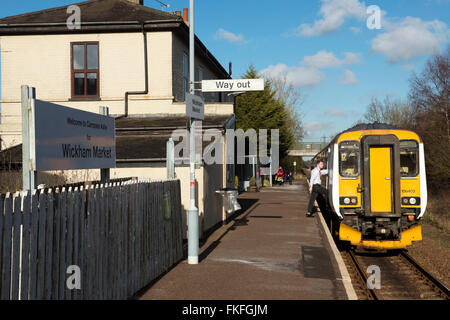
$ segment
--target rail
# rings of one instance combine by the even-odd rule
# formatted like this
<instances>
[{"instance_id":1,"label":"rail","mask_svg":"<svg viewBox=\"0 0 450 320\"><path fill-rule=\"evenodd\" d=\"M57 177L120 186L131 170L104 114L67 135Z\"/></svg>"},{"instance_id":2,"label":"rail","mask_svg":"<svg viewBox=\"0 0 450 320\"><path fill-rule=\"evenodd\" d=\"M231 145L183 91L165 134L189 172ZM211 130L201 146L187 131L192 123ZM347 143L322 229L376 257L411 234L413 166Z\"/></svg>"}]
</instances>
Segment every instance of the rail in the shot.
<instances>
[{"instance_id":1,"label":"rail","mask_svg":"<svg viewBox=\"0 0 450 320\"><path fill-rule=\"evenodd\" d=\"M450 300L450 292L447 287L428 272L422 266L403 250L393 253L367 253L358 255L349 248L341 249L341 253L344 261L349 271L350 275L359 299L379 300L402 299L437 299ZM379 265L381 270L389 270L389 273L382 275L383 283L381 289L370 289L367 283L368 278L365 272L365 268L370 265Z\"/></svg>"}]
</instances>

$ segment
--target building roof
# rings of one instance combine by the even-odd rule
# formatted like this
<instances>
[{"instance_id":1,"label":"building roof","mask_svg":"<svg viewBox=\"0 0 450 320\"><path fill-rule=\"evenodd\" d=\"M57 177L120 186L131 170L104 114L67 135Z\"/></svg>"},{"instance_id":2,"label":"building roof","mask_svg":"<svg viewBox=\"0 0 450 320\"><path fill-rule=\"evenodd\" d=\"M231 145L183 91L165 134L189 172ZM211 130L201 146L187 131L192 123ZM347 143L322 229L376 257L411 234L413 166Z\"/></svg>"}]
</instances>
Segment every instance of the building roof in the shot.
<instances>
[{"instance_id":1,"label":"building roof","mask_svg":"<svg viewBox=\"0 0 450 320\"><path fill-rule=\"evenodd\" d=\"M91 0L73 4L80 7L81 17L81 29L68 29L67 20L73 13L66 13L69 5L7 17L0 19L0 36L30 35L97 33L134 32L170 31L174 32L187 43L189 38L189 28L180 16L168 13L124 0ZM200 55L214 67L223 78L230 78L229 74L199 39L195 35L196 49L196 55Z\"/></svg>"},{"instance_id":2,"label":"building roof","mask_svg":"<svg viewBox=\"0 0 450 320\"><path fill-rule=\"evenodd\" d=\"M126 117L117 118L115 122L116 128L121 131L138 129L145 130L145 129L152 130L161 130L168 129L170 130L182 128L186 128L189 121L189 117L177 116L159 116L137 117L130 116ZM202 122L203 128L213 127L218 128L223 128L232 117L232 115L205 115L205 118Z\"/></svg>"},{"instance_id":3,"label":"building roof","mask_svg":"<svg viewBox=\"0 0 450 320\"><path fill-rule=\"evenodd\" d=\"M166 143L171 136L172 132L177 129L186 129L189 121L189 118L178 116L169 116L171 117L121 118L116 120L116 162L158 162L165 161L166 155ZM234 115L219 115L215 116L206 116L202 124L203 129L213 128L222 129L228 128L232 123L234 119ZM203 149L211 143L210 141L202 141ZM186 155L180 154L183 159Z\"/></svg>"},{"instance_id":4,"label":"building roof","mask_svg":"<svg viewBox=\"0 0 450 320\"><path fill-rule=\"evenodd\" d=\"M83 23L88 22L137 22L165 20L182 21L181 17L148 7L133 3L127 0L90 0L82 2L74 3L81 9L81 20ZM60 7L52 8L23 14L0 19L0 25L5 24L33 24L66 23L71 14L66 11L70 5Z\"/></svg>"}]
</instances>

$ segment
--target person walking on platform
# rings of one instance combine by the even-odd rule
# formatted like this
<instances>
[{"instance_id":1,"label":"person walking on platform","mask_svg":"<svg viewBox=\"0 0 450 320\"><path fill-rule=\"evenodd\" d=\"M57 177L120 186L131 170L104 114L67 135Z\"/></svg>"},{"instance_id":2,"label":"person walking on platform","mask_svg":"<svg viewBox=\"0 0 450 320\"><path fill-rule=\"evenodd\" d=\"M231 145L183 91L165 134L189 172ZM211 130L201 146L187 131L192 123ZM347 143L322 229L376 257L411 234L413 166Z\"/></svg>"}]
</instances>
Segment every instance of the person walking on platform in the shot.
<instances>
[{"instance_id":1,"label":"person walking on platform","mask_svg":"<svg viewBox=\"0 0 450 320\"><path fill-rule=\"evenodd\" d=\"M323 170L324 164L323 160L319 159L316 163L316 167L311 171L311 175L309 184L310 186L309 190L311 194L310 197L308 208L306 215L308 217L312 216L312 210L316 199L319 194L323 196L326 201L327 197L327 189L321 185L321 175L328 175L328 170Z\"/></svg>"},{"instance_id":2,"label":"person walking on platform","mask_svg":"<svg viewBox=\"0 0 450 320\"><path fill-rule=\"evenodd\" d=\"M278 182L278 184L282 185L284 182L283 176L284 174L282 167L280 166L277 171L276 174L276 179Z\"/></svg>"}]
</instances>

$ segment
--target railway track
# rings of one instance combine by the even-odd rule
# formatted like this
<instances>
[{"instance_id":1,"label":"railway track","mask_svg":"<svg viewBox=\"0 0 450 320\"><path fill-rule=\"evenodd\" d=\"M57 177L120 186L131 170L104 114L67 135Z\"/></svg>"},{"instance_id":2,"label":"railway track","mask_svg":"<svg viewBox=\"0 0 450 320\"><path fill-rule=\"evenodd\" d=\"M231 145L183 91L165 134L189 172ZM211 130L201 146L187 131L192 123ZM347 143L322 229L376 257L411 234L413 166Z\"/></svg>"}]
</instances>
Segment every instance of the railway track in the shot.
<instances>
[{"instance_id":1,"label":"railway track","mask_svg":"<svg viewBox=\"0 0 450 320\"><path fill-rule=\"evenodd\" d=\"M349 249L342 249L341 254L351 277L354 288L359 300L450 300L450 292L448 288L429 273L404 251L399 251L383 253L365 252L355 252ZM369 289L367 283L367 279L372 275L366 271L371 266L375 266L379 268L380 272L380 288Z\"/></svg>"}]
</instances>

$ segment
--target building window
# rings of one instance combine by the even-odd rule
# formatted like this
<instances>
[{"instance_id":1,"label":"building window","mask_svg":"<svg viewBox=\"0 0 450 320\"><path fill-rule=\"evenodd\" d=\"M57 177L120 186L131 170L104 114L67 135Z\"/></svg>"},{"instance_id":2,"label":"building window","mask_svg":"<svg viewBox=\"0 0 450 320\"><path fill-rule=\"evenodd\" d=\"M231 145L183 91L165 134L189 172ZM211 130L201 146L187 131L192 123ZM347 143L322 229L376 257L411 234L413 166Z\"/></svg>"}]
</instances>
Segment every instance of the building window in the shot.
<instances>
[{"instance_id":1,"label":"building window","mask_svg":"<svg viewBox=\"0 0 450 320\"><path fill-rule=\"evenodd\" d=\"M186 92L189 92L190 89L189 84L189 57L187 53L184 53L183 58L183 100L186 100Z\"/></svg>"},{"instance_id":2,"label":"building window","mask_svg":"<svg viewBox=\"0 0 450 320\"><path fill-rule=\"evenodd\" d=\"M99 42L78 42L76 43L71 43L71 69L72 91L72 98L99 98Z\"/></svg>"}]
</instances>

